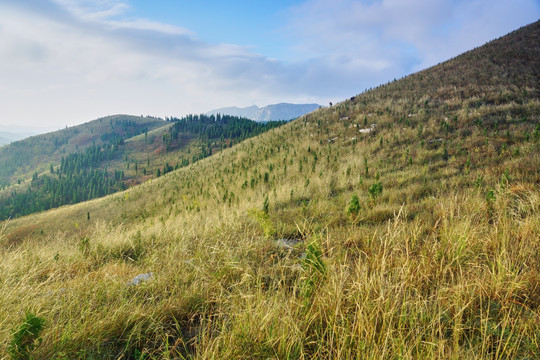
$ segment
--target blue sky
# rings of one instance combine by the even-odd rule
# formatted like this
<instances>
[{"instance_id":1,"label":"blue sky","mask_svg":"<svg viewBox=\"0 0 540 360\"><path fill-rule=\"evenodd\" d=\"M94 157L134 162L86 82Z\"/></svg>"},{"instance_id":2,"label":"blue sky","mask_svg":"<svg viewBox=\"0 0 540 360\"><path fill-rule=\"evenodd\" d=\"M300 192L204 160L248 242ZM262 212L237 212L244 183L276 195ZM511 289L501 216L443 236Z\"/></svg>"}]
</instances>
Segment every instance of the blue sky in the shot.
<instances>
[{"instance_id":1,"label":"blue sky","mask_svg":"<svg viewBox=\"0 0 540 360\"><path fill-rule=\"evenodd\" d=\"M250 47L253 51L269 57L282 58L287 58L285 34L280 34L280 28L284 27L288 8L301 3L301 1L285 1L281 0L267 1L206 1L168 0L160 1L158 6L152 1L138 0L130 2L131 6L128 15L137 18L147 18L154 19L193 31L198 37L208 42L215 43L227 42Z\"/></svg>"},{"instance_id":2,"label":"blue sky","mask_svg":"<svg viewBox=\"0 0 540 360\"><path fill-rule=\"evenodd\" d=\"M279 102L312 103L336 102L388 81L431 66L537 20L540 16L540 0L283 0L279 1L109 0L1 0L0 8L0 125L39 126L51 129L82 123L103 116L120 113L162 116L180 116L190 113L199 113L226 106L266 105Z\"/></svg>"}]
</instances>

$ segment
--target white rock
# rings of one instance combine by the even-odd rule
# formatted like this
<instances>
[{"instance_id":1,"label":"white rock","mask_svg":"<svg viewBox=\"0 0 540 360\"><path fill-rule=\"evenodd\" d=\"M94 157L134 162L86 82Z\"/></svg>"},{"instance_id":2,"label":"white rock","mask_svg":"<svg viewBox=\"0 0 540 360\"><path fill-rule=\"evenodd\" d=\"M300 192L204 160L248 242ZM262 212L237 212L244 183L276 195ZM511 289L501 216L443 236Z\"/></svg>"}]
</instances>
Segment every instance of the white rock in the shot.
<instances>
[{"instance_id":1,"label":"white rock","mask_svg":"<svg viewBox=\"0 0 540 360\"><path fill-rule=\"evenodd\" d=\"M150 273L146 273L137 275L137 276L128 282L128 285L139 285L139 284L147 281L153 278L153 274L151 271Z\"/></svg>"}]
</instances>

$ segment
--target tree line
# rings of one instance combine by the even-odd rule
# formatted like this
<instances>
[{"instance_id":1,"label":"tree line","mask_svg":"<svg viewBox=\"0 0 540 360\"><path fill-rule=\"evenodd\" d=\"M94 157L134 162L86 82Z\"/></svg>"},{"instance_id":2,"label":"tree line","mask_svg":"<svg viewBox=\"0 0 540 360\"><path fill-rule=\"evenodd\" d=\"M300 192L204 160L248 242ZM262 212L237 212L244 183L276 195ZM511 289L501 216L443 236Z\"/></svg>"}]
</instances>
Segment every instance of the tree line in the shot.
<instances>
[{"instance_id":1,"label":"tree line","mask_svg":"<svg viewBox=\"0 0 540 360\"><path fill-rule=\"evenodd\" d=\"M9 196L0 200L0 219L4 219L18 217L68 204L73 204L104 196L125 189L123 171L117 170L110 174L105 164L103 168L103 163L113 160L119 154L119 143L109 144L102 146L93 145L85 150L62 157L60 165L55 169L51 163L49 173L42 174L34 173L29 187L22 191L13 190Z\"/></svg>"}]
</instances>

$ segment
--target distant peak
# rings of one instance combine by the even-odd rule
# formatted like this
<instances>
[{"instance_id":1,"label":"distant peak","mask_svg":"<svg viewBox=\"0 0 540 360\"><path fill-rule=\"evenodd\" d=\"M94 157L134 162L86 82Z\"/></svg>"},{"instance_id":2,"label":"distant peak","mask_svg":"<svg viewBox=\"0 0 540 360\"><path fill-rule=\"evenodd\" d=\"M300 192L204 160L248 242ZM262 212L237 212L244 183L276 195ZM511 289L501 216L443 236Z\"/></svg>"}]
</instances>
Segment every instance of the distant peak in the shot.
<instances>
[{"instance_id":1,"label":"distant peak","mask_svg":"<svg viewBox=\"0 0 540 360\"><path fill-rule=\"evenodd\" d=\"M264 106L260 108L256 105L252 105L247 107L241 108L235 106L216 109L208 112L207 115L225 114L235 116L245 117L255 121L291 120L317 109L322 106L318 104L303 104L281 103Z\"/></svg>"}]
</instances>

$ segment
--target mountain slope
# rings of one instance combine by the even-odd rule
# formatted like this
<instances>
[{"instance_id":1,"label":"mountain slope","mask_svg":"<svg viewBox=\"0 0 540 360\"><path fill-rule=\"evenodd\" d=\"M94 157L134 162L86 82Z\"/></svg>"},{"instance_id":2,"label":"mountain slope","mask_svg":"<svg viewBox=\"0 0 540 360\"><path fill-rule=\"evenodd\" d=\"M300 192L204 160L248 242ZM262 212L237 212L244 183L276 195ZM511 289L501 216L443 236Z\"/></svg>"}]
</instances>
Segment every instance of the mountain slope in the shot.
<instances>
[{"instance_id":1,"label":"mountain slope","mask_svg":"<svg viewBox=\"0 0 540 360\"><path fill-rule=\"evenodd\" d=\"M213 110L207 113L209 115L225 114L229 115L245 117L255 121L261 122L281 120L289 120L294 119L322 107L317 104L300 104L280 103L270 105L260 108L255 105L243 108L233 107L229 107Z\"/></svg>"},{"instance_id":2,"label":"mountain slope","mask_svg":"<svg viewBox=\"0 0 540 360\"><path fill-rule=\"evenodd\" d=\"M0 148L0 186L8 186L20 178L24 179L31 177L32 173L36 171L40 172L46 170L51 163L59 164L62 157L74 152L85 149L93 145L103 145L118 137L127 138L148 130L152 130L167 124L164 120L154 118L123 115L116 115L99 119L80 125L41 135L36 135Z\"/></svg>"},{"instance_id":3,"label":"mountain slope","mask_svg":"<svg viewBox=\"0 0 540 360\"><path fill-rule=\"evenodd\" d=\"M246 138L256 135L275 127L283 125L284 122L274 122L258 123L248 119L224 115L220 116L190 115L181 119L169 119L172 124L159 120L160 127L149 131L145 121L138 123L121 116L110 118L110 125L102 126L102 119L73 128L67 128L65 132L73 135L71 139L65 138L65 144L59 142L56 137L57 133L48 134L23 142L27 151L21 151L5 161L2 170L6 171L13 159L25 159L27 163L47 163L49 159L39 144L60 145L52 155L63 154L59 162L50 162L47 171L35 170L24 183L19 176L16 183L0 191L0 220L18 217L68 204L73 204L107 195L188 165ZM66 148L70 141L76 144L75 151L67 152ZM7 153L15 147L21 147L20 142L9 146ZM96 138L101 141L96 145Z\"/></svg>"},{"instance_id":4,"label":"mountain slope","mask_svg":"<svg viewBox=\"0 0 540 360\"><path fill-rule=\"evenodd\" d=\"M42 341L35 351L35 357L140 358L373 358L535 358L539 351L538 324L540 320L540 190L540 79L538 75L540 23L535 23L445 63L356 96L340 104L317 111L150 182L112 196L7 222L0 244L0 318L5 319L0 331L0 350L10 342L10 330L22 322L27 310L46 320ZM132 280L141 273L146 280L134 286Z\"/></svg>"}]
</instances>

